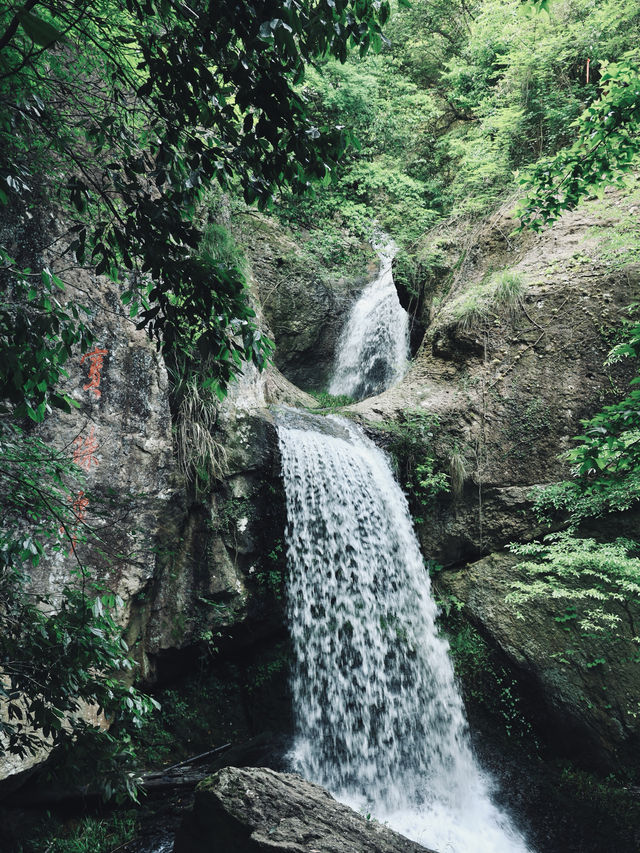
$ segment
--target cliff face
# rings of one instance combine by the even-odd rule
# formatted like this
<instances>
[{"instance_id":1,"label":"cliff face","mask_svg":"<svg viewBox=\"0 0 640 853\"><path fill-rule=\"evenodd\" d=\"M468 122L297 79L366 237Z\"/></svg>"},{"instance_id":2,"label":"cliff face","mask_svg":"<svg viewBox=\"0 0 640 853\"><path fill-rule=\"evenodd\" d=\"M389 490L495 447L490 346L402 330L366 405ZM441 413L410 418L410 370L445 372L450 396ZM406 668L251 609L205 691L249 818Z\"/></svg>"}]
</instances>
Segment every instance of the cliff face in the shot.
<instances>
[{"instance_id":1,"label":"cliff face","mask_svg":"<svg viewBox=\"0 0 640 853\"><path fill-rule=\"evenodd\" d=\"M216 413L215 441L220 453L219 471L205 492L197 492L180 471L176 454L175 422L170 409L170 390L166 367L156 347L130 320L121 304L117 284L87 269L66 265L63 276L69 297L90 308L88 322L97 338L90 352L77 355L66 365L68 376L62 389L78 404L69 414L53 411L36 430L43 441L72 458L87 478L73 503L79 530L69 532L69 550L51 554L32 572L33 589L53 596L72 580L78 557L88 569L90 580L119 594L124 604L116 615L140 668L134 676L148 685L188 668L198 656L222 643L240 648L283 629L282 602L284 506L280 483L276 433L268 407L275 402L315 404L272 367L261 375L249 367ZM22 261L42 255L58 271L41 246L63 232L63 224L53 219L44 228L23 222L4 224L23 248ZM17 760L3 763L2 775L16 773L34 762Z\"/></svg>"},{"instance_id":2,"label":"cliff face","mask_svg":"<svg viewBox=\"0 0 640 853\"><path fill-rule=\"evenodd\" d=\"M604 766L621 756L634 763L640 729L632 706L640 681L632 665L566 672L556 661L561 638L544 608L531 610L531 624L520 624L503 600L513 575L513 562L500 553L509 542L541 534L529 501L531 486L563 478L566 470L557 455L569 447L581 420L626 388L628 367L603 368L603 362L626 306L639 296L640 268L631 255L620 255L616 235L624 234L637 199L617 192L587 203L542 235L509 236L514 224L504 211L470 233L459 226L446 234L447 256L435 301L422 299L418 320L427 330L405 380L388 392L349 407L348 412L384 443L379 427L415 410L437 417L431 449L439 469L448 472L454 455L462 466L460 493L441 496L419 526L424 554L447 567L436 580L439 590L463 603L465 614L537 689L551 719L576 740L585 737ZM196 651L208 647L243 648L283 630L284 509L276 434L268 408L272 403L314 403L272 367L261 377L249 371L219 410L215 435L224 464L206 494L195 494L179 472L175 457L167 373L155 348L123 313L113 283L78 268L64 275L73 290L89 296L99 343L93 352L73 360L66 389L81 406L71 414L52 414L40 429L46 441L70 454L86 472L88 502L78 497L87 521L101 528L101 548L77 545L98 579L118 591L126 603L121 618L147 684L177 673ZM292 240L262 219L245 238L266 323L280 348L275 361L291 379L311 388L324 385L346 312L365 279L328 281L301 276ZM73 560L60 555L44 564L33 581L39 589L55 589L69 577ZM517 282L517 298L510 303L492 303L496 280L506 272ZM602 688L618 680L612 713ZM621 518L621 531L635 522Z\"/></svg>"},{"instance_id":3,"label":"cliff face","mask_svg":"<svg viewBox=\"0 0 640 853\"><path fill-rule=\"evenodd\" d=\"M542 726L561 752L570 752L601 767L638 766L640 731L636 710L640 679L633 642L640 612L636 601L629 602L616 641L608 646L603 638L579 639L557 620L559 609L544 602L526 604L524 619L504 600L518 574L514 559L502 551L512 541L530 540L544 534L532 511L532 487L568 478L568 469L560 454L572 446L571 438L581 432L580 420L626 394L634 365L623 363L607 368L603 364L628 306L639 298L640 282L637 241L632 224L638 204L638 189L629 192L611 191L585 203L542 234L511 235L515 224L503 210L469 236L453 229L446 237L449 265L439 296L419 319L427 325L422 345L404 381L384 394L350 407L375 433L378 424L417 410L437 417L430 450L439 469L450 473L453 459L463 471L461 494L443 496L423 516L419 529L424 554L446 567L434 577L440 596L462 608L462 614L508 657L514 669L537 695ZM594 525L583 534L635 536L638 513L628 512ZM497 282L516 282L517 299L491 302ZM567 648L579 641L581 653L567 659Z\"/></svg>"},{"instance_id":4,"label":"cliff face","mask_svg":"<svg viewBox=\"0 0 640 853\"><path fill-rule=\"evenodd\" d=\"M449 236L449 244L458 239L458 271L443 280L447 289L434 309L420 349L404 381L381 396L363 401L350 409L372 425L413 409L435 415L440 425L434 433L433 450L442 468L447 471L453 452L462 457L466 473L463 500L443 501L420 529L426 553L447 566L499 548L513 539L535 535L535 519L525 510L531 486L565 478L567 468L558 456L571 446L571 437L580 432L580 421L623 392L632 374L628 364L605 368L603 364L626 307L636 299L640 288L640 265L614 261L607 250L612 232L621 225L634 199L612 192L602 201L589 201L545 233L508 236L516 223L506 213L498 214L474 235L472 243L464 231ZM506 274L519 282L519 298L514 304L483 307L495 281ZM451 247L450 267L457 264Z\"/></svg>"},{"instance_id":5,"label":"cliff face","mask_svg":"<svg viewBox=\"0 0 640 853\"><path fill-rule=\"evenodd\" d=\"M123 314L112 284L80 269L66 275L72 290L91 294L92 323L97 333L97 342L90 352L71 360L65 391L80 405L69 414L53 413L38 430L48 443L69 454L86 475L86 487L77 498L77 514L84 522L97 528L100 547L77 545L79 555L86 560L97 580L117 591L130 609L132 600L147 584L154 573L155 561L153 538L158 516L162 514L177 486L172 440L166 369L153 345ZM59 554L54 560L42 566L43 572L36 582L54 591L64 580L75 562L69 555Z\"/></svg>"}]
</instances>

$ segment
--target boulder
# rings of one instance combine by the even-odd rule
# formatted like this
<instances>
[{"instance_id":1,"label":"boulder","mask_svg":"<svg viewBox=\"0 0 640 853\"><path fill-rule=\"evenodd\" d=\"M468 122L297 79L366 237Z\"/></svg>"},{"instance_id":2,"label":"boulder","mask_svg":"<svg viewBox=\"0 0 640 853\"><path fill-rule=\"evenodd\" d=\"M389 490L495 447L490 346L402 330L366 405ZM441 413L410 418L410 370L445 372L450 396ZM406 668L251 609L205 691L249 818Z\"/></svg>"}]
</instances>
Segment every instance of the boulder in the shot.
<instances>
[{"instance_id":1,"label":"boulder","mask_svg":"<svg viewBox=\"0 0 640 853\"><path fill-rule=\"evenodd\" d=\"M616 628L616 636L607 638L604 634L576 635L577 629L563 618L564 608L551 598L532 601L519 608L505 600L519 574L516 568L518 558L508 553L495 553L459 571L442 571L437 578L437 591L443 599L452 596L464 604L464 614L504 652L537 696L536 715L556 751L605 772L624 765L637 768L640 757L640 720L638 716L638 696L640 692L640 668L637 662L637 648L634 638L640 615L639 605L629 603L621 612L623 619Z\"/></svg>"},{"instance_id":2,"label":"boulder","mask_svg":"<svg viewBox=\"0 0 640 853\"><path fill-rule=\"evenodd\" d=\"M312 853L425 853L426 848L399 835L381 824L365 818L337 801L324 789L293 774L276 772L268 769L227 767L217 772L199 786L193 812L187 816L176 838L174 853L250 853L267 850Z\"/></svg>"}]
</instances>

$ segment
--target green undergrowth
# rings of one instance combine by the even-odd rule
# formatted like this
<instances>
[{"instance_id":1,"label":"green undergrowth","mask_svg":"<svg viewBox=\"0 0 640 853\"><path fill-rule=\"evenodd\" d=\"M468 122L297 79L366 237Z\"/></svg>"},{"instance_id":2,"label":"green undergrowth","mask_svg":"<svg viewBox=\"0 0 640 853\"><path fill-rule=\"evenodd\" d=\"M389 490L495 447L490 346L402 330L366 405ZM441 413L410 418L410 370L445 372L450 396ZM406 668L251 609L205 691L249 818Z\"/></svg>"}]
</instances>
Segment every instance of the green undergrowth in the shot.
<instances>
[{"instance_id":1,"label":"green undergrowth","mask_svg":"<svg viewBox=\"0 0 640 853\"><path fill-rule=\"evenodd\" d=\"M308 222L284 216L279 206L271 217L263 213L259 216L238 197L229 194L226 200L231 212L231 230L238 246L242 247L255 240L256 234L264 235L265 242L276 252L276 263L280 273L301 278L322 281L330 285L340 278L352 279L368 275L369 266L376 262L376 255L365 234L337 223L330 217L314 217ZM293 204L295 208L308 202L297 198Z\"/></svg>"},{"instance_id":2,"label":"green undergrowth","mask_svg":"<svg viewBox=\"0 0 640 853\"><path fill-rule=\"evenodd\" d=\"M310 391L310 395L317 401L319 410L328 410L330 411L344 408L355 403L355 399L347 395L333 395L325 391Z\"/></svg>"},{"instance_id":3,"label":"green undergrowth","mask_svg":"<svg viewBox=\"0 0 640 853\"><path fill-rule=\"evenodd\" d=\"M615 820L616 828L621 838L619 842L609 837L610 849L623 849L616 846L623 838L636 839L640 820L640 801L636 789L631 785L629 780L620 778L613 774L601 777L587 771L576 768L570 764L560 765L558 776L558 785L560 793L570 795L571 803L577 803L579 807L589 814L592 822L603 825Z\"/></svg>"},{"instance_id":4,"label":"green undergrowth","mask_svg":"<svg viewBox=\"0 0 640 853\"><path fill-rule=\"evenodd\" d=\"M408 497L412 515L416 524L421 524L439 499L451 491L451 474L443 470L435 452L435 446L439 436L440 425L436 415L420 410L405 410L398 420L375 424L380 432L385 449L391 454L395 464L399 481Z\"/></svg>"},{"instance_id":5,"label":"green undergrowth","mask_svg":"<svg viewBox=\"0 0 640 853\"><path fill-rule=\"evenodd\" d=\"M308 265L316 276L347 277L359 277L367 274L368 265L375 261L375 253L367 242L344 229L338 229L329 222L323 222L321 228L311 228L304 231L294 228L293 235L297 243L295 259L299 263Z\"/></svg>"},{"instance_id":6,"label":"green undergrowth","mask_svg":"<svg viewBox=\"0 0 640 853\"><path fill-rule=\"evenodd\" d=\"M161 705L161 712L146 722L137 732L133 732L137 753L143 765L153 767L168 765L245 737L247 732L243 719L239 686L226 670L219 673L206 673L193 675L180 682L179 686L166 688L157 692L156 696Z\"/></svg>"},{"instance_id":7,"label":"green undergrowth","mask_svg":"<svg viewBox=\"0 0 640 853\"><path fill-rule=\"evenodd\" d=\"M136 731L130 733L142 765L149 767L167 766L224 745L242 743L265 730L277 731L286 730L289 725L284 700L288 695L286 686L290 651L285 640L266 640L258 649L254 648L242 655L201 666L172 685L159 690L154 694L161 706L161 711Z\"/></svg>"},{"instance_id":8,"label":"green undergrowth","mask_svg":"<svg viewBox=\"0 0 640 853\"><path fill-rule=\"evenodd\" d=\"M29 820L22 823L20 827L20 840L13 843L11 833L7 834L7 826L11 826L12 818L11 813L6 813L3 822L5 827L3 844L9 844L2 849L12 853L114 853L134 838L138 827L138 811L133 809L109 811L99 814L65 817L53 812L32 813Z\"/></svg>"},{"instance_id":9,"label":"green undergrowth","mask_svg":"<svg viewBox=\"0 0 640 853\"><path fill-rule=\"evenodd\" d=\"M525 796L535 822L542 825L536 848L569 851L573 853L602 853L609 850L618 853L636 853L640 820L640 801L631 780L618 773L600 774L582 769L567 761L551 760L530 765L527 769L528 788Z\"/></svg>"},{"instance_id":10,"label":"green undergrowth","mask_svg":"<svg viewBox=\"0 0 640 853\"><path fill-rule=\"evenodd\" d=\"M600 649L610 648L613 656L621 653L617 647L618 641L627 639L637 647L640 643L640 638L629 631L640 592L640 545L635 541L619 538L612 542L598 542L591 538L580 538L565 532L550 534L541 542L511 545L512 552L525 559L516 566L521 578L512 580L512 591L507 598L517 609L518 615L526 625L526 610L532 602L553 601L556 608L556 621L565 624L570 629L579 648L584 648L589 641L598 641ZM604 656L585 662L588 668L606 663ZM574 659L578 650L568 647L564 657ZM640 652L636 652L632 660L640 663Z\"/></svg>"},{"instance_id":11,"label":"green undergrowth","mask_svg":"<svg viewBox=\"0 0 640 853\"><path fill-rule=\"evenodd\" d=\"M517 742L528 754L537 754L540 744L531 722L522 686L502 657L472 625L462 615L463 604L453 596L446 596L439 601L441 609L440 622L448 637L456 676L462 687L465 703L472 712L479 712L492 718L503 735Z\"/></svg>"},{"instance_id":12,"label":"green undergrowth","mask_svg":"<svg viewBox=\"0 0 640 853\"><path fill-rule=\"evenodd\" d=\"M482 281L469 287L446 304L440 317L441 322L454 324L465 331L486 327L490 323L514 319L521 312L525 286L521 274L516 271L504 270L493 274Z\"/></svg>"}]
</instances>

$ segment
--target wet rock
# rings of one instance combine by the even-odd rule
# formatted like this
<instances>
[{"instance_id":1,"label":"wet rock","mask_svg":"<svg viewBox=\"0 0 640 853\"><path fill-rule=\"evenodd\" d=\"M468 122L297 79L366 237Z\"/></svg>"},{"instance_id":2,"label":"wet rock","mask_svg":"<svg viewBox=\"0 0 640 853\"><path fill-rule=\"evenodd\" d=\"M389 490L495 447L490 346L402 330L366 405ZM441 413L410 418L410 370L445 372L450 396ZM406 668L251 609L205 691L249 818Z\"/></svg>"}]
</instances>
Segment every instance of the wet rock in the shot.
<instances>
[{"instance_id":1,"label":"wet rock","mask_svg":"<svg viewBox=\"0 0 640 853\"><path fill-rule=\"evenodd\" d=\"M254 291L260 303L267 324L276 343L274 358L275 365L289 380L305 390L325 390L333 368L336 345L352 304L376 271L376 266L368 270L363 267L362 272L348 278L330 273L301 250L301 246L285 229L266 218L252 215L245 224L234 224L239 230L239 237L250 258Z\"/></svg>"},{"instance_id":2,"label":"wet rock","mask_svg":"<svg viewBox=\"0 0 640 853\"><path fill-rule=\"evenodd\" d=\"M521 616L517 606L505 600L519 574L514 568L519 559L509 553L495 553L459 571L442 572L437 578L438 593L463 602L467 618L504 652L538 698L537 716L549 741L560 754L568 755L601 770L610 770L623 764L634 768L640 759L640 720L637 713L640 690L640 669L637 662L636 627L640 620L640 604L630 604L620 612L622 620L616 628L616 639L596 634L579 634L563 617L565 608L552 600L528 601Z\"/></svg>"},{"instance_id":3,"label":"wet rock","mask_svg":"<svg viewBox=\"0 0 640 853\"><path fill-rule=\"evenodd\" d=\"M346 806L340 804L324 789L293 774L277 773L267 769L227 767L199 785L193 813L186 818L175 842L175 853L250 853L267 850L306 853L424 853L426 848L399 835L375 821L367 820Z\"/></svg>"}]
</instances>

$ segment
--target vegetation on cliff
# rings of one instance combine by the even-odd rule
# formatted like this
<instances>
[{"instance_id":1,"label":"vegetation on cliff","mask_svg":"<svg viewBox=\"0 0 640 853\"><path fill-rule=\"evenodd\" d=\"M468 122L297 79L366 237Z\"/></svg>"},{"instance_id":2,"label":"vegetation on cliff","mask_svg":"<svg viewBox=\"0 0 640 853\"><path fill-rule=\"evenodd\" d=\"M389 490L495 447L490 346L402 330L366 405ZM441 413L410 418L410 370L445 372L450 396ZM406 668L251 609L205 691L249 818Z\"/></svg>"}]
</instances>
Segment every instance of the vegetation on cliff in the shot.
<instances>
[{"instance_id":1,"label":"vegetation on cliff","mask_svg":"<svg viewBox=\"0 0 640 853\"><path fill-rule=\"evenodd\" d=\"M0 725L8 750L22 756L47 744L72 746L77 763L102 744L99 774L108 790L132 753L131 742L85 724L79 716L69 728L61 721L87 703L101 707L110 719L140 719L154 703L117 678L133 666L113 615L116 602L107 590L92 588L90 568L79 562L76 579L53 599L31 594L28 575L44 554L74 554L78 537L93 535L80 522L76 496L84 484L73 465L29 435L29 421L40 424L54 406L69 412L73 401L59 390L71 354L91 348L96 331L78 297L64 293L64 266L70 258L112 278L132 319L157 339L174 366L176 409L182 408L182 469L205 488L216 448L199 457L192 446L207 447L209 422L194 415L200 400L214 401L248 360L262 368L273 347L257 326L242 264L216 217L212 185L241 205L268 208L294 229L314 230L319 251L347 265L342 247L370 236L374 226L389 230L406 249L401 259L409 280L416 267L411 253L426 229L449 218L480 218L523 185L528 197L518 208L524 223L538 228L591 191L631 171L639 144L638 44L640 12L633 0L560 0L527 4L511 0L417 0L391 17L387 2L322 0L310 4L273 0L259 7L237 0L187 5L170 0L89 2L29 0L5 4L0 14L0 275L3 287L0 303L0 663L9 716ZM631 507L639 499L640 391L590 417L570 457L573 477L540 497L539 509L574 522ZM626 541L600 548L592 539L562 538L520 549L533 582L518 586L521 605L549 593L562 602L606 601L580 616L584 630L616 629L607 606L638 592L637 545ZM462 490L465 465L446 476L423 451L436 421L409 411L391 437L403 445L408 466L403 479L417 507L430 507L443 492ZM448 307L471 324L499 304L506 310L520 304L520 282L493 276L469 306L464 298ZM37 216L49 196L62 214L64 234L45 218L38 245L21 248L22 224ZM632 321L612 357L639 357L640 327ZM596 580L577 592L566 582L578 573ZM441 252L426 257L427 273L440 270Z\"/></svg>"},{"instance_id":2,"label":"vegetation on cliff","mask_svg":"<svg viewBox=\"0 0 640 853\"><path fill-rule=\"evenodd\" d=\"M76 542L93 534L83 522L85 496L76 467L10 423L42 421L54 406L68 412L75 403L59 389L69 357L79 349L86 354L97 330L80 295L65 293L64 266L68 259L112 277L130 314L186 371L195 360L206 360L205 390L222 394L245 360L263 366L272 346L256 324L240 265L211 249L211 227L206 230L206 199L212 184L242 193L246 202L266 207L277 189L306 190L310 181L328 177L350 138L344 128L314 122L296 86L311 58L330 55L344 61L348 46L379 46L389 4L369 1L301 4L276 0L258 8L240 1L187 4L162 1L142 4L131 0L83 3L31 0L4 4L0 13L0 205L2 209L0 328L0 435L2 518L1 663L8 717L2 721L3 746L21 756L51 745L72 741L76 759L81 758L80 735L101 747L107 761L98 775L108 794L113 788L108 772L127 750L102 728L86 725L79 713L86 702L110 719L143 714L152 702L108 674L133 666L112 614L113 595L92 589L92 571L78 557ZM67 554L78 563L77 577L50 601L30 588L30 571L45 554ZM25 226L35 215L42 228L31 229L32 245L24 245ZM124 777L130 794L135 789L130 776Z\"/></svg>"},{"instance_id":3,"label":"vegetation on cliff","mask_svg":"<svg viewBox=\"0 0 640 853\"><path fill-rule=\"evenodd\" d=\"M321 194L299 203L283 201L284 214L302 224L335 223L362 230L374 219L408 247L429 227L444 217L478 216L487 213L510 192L517 193L520 180L530 186L529 209L519 208L527 223L550 220L596 185L602 185L629 168L638 143L638 41L640 18L637 5L629 0L611 0L595 5L589 0L555 0L549 3L522 3L511 0L418 0L392 17L384 32L388 39L380 54L362 59L352 55L343 66L327 58L304 81L304 90L318 119L346 124L355 130L361 147L349 149L338 168L336 180Z\"/></svg>"}]
</instances>

